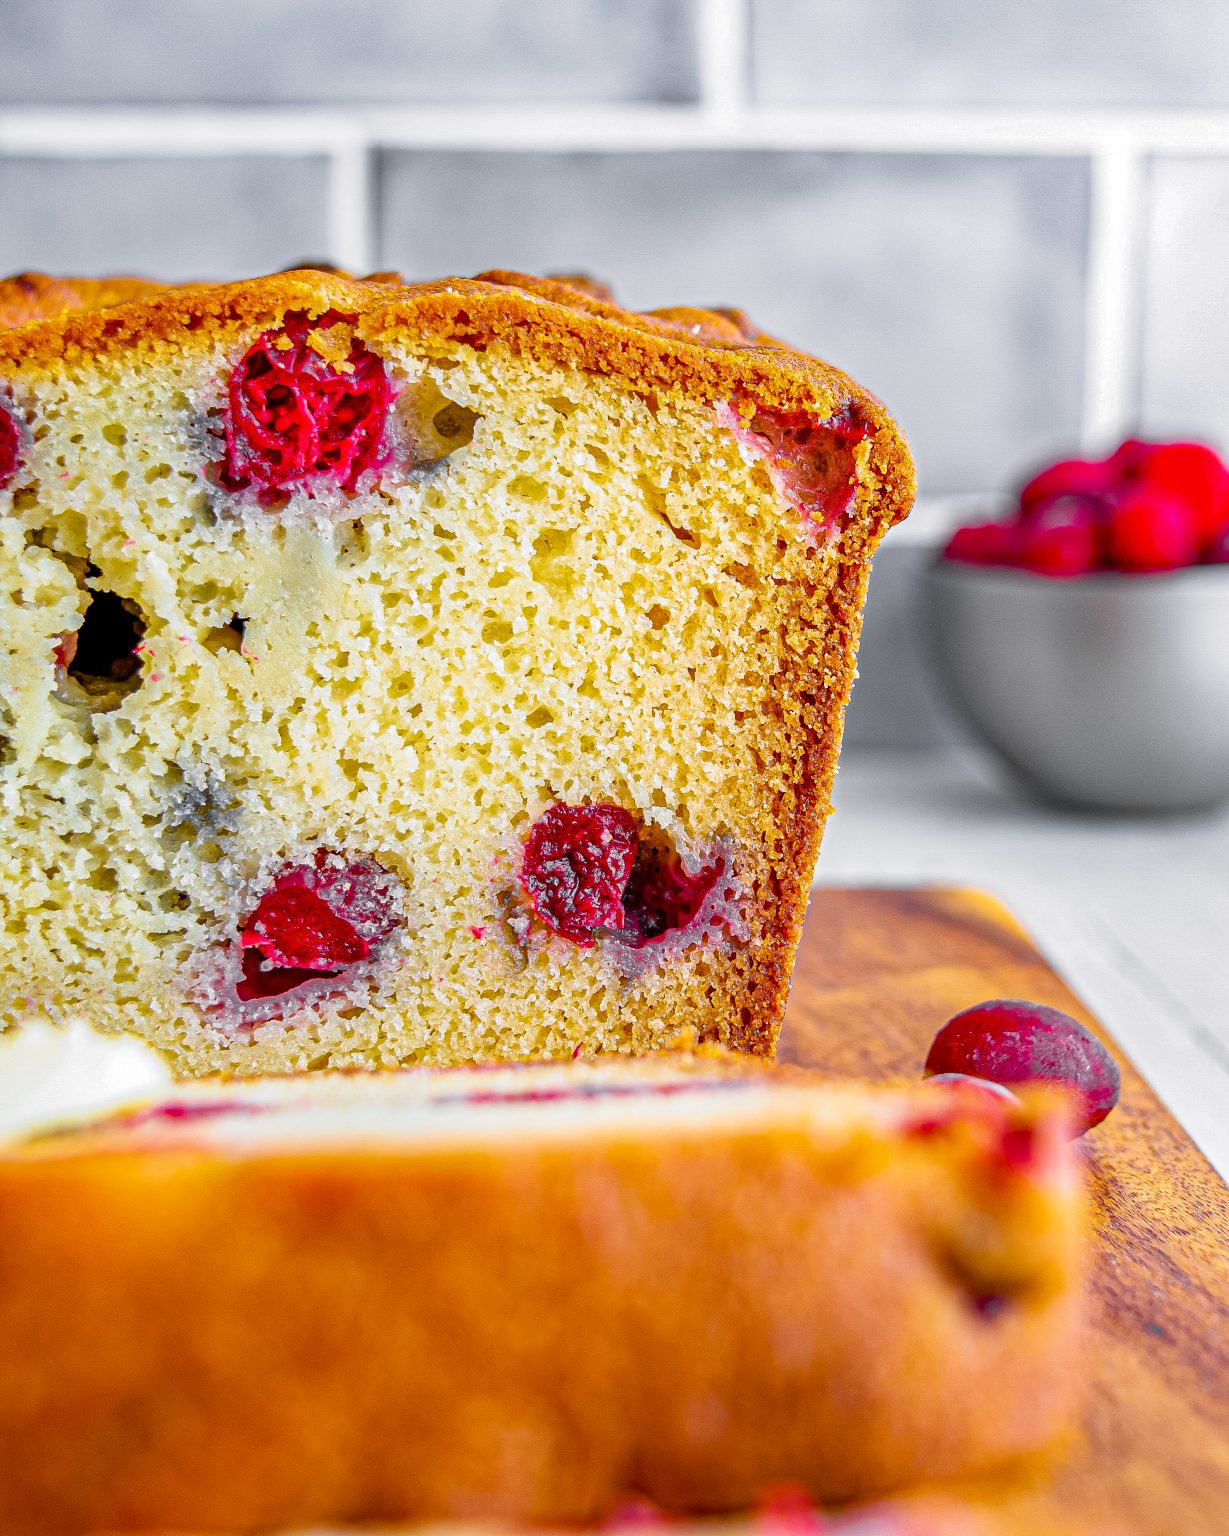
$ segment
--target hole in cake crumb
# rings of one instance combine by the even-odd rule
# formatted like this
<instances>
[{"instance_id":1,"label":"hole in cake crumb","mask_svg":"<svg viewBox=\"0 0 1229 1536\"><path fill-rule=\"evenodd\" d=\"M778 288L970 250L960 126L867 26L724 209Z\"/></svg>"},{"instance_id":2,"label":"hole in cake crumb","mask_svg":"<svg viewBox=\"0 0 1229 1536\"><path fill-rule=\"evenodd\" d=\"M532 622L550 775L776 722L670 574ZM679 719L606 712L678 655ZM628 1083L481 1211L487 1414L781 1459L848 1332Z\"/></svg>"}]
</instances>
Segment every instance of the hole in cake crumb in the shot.
<instances>
[{"instance_id":1,"label":"hole in cake crumb","mask_svg":"<svg viewBox=\"0 0 1229 1536\"><path fill-rule=\"evenodd\" d=\"M526 724L532 728L539 728L554 722L554 716L550 709L544 706L539 706L527 715Z\"/></svg>"},{"instance_id":2,"label":"hole in cake crumb","mask_svg":"<svg viewBox=\"0 0 1229 1536\"><path fill-rule=\"evenodd\" d=\"M654 630L661 630L669 623L671 615L669 610L658 604L654 604L647 611L646 616Z\"/></svg>"},{"instance_id":3,"label":"hole in cake crumb","mask_svg":"<svg viewBox=\"0 0 1229 1536\"><path fill-rule=\"evenodd\" d=\"M395 410L401 432L408 445L411 469L428 470L439 466L453 454L471 443L481 417L479 413L449 398L431 376L424 377L406 386L398 397Z\"/></svg>"},{"instance_id":4,"label":"hole in cake crumb","mask_svg":"<svg viewBox=\"0 0 1229 1536\"><path fill-rule=\"evenodd\" d=\"M136 602L104 589L88 589L89 597L80 628L65 633L57 649L57 662L67 680L98 709L114 708L141 685L141 652L146 629L144 616ZM97 568L90 566L87 573L97 577Z\"/></svg>"},{"instance_id":5,"label":"hole in cake crumb","mask_svg":"<svg viewBox=\"0 0 1229 1536\"><path fill-rule=\"evenodd\" d=\"M247 621L235 614L227 624L209 629L202 638L203 647L216 655L219 651L226 650L236 653L242 653Z\"/></svg>"},{"instance_id":6,"label":"hole in cake crumb","mask_svg":"<svg viewBox=\"0 0 1229 1536\"><path fill-rule=\"evenodd\" d=\"M525 500L537 502L546 501L548 493L546 486L539 480L531 476L525 475L518 475L509 482L508 487L509 494Z\"/></svg>"},{"instance_id":7,"label":"hole in cake crumb","mask_svg":"<svg viewBox=\"0 0 1229 1536\"><path fill-rule=\"evenodd\" d=\"M675 523L668 514L666 494L663 489L652 482L645 475L637 476L637 483L641 491L645 505L649 512L664 525L677 540L691 548L700 548L700 540L691 530Z\"/></svg>"}]
</instances>

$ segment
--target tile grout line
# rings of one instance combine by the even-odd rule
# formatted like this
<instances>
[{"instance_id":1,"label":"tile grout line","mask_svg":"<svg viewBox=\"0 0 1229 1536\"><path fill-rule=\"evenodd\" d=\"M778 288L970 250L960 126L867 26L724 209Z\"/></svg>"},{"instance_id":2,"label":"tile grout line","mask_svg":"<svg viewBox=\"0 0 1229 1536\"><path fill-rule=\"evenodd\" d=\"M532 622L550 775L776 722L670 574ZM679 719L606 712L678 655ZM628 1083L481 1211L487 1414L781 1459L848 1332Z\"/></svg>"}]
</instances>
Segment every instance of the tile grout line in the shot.
<instances>
[{"instance_id":1,"label":"tile grout line","mask_svg":"<svg viewBox=\"0 0 1229 1536\"><path fill-rule=\"evenodd\" d=\"M748 105L749 30L748 0L699 0L697 15L697 40L701 109L714 117L727 118L742 113Z\"/></svg>"},{"instance_id":2,"label":"tile grout line","mask_svg":"<svg viewBox=\"0 0 1229 1536\"><path fill-rule=\"evenodd\" d=\"M0 155L156 157L179 154L329 154L341 142L360 139L372 145L516 151L727 149L1109 157L1158 152L1229 154L1229 113L1175 113L1004 112L969 109L776 109L747 105L744 48L716 48L701 35L703 98L692 106L436 107L373 109L325 108L66 109L0 108ZM743 0L705 0L708 8L743 4Z\"/></svg>"},{"instance_id":3,"label":"tile grout line","mask_svg":"<svg viewBox=\"0 0 1229 1536\"><path fill-rule=\"evenodd\" d=\"M374 153L372 145L361 135L355 135L333 146L328 159L327 237L329 261L351 272L363 275L376 267L376 219Z\"/></svg>"},{"instance_id":4,"label":"tile grout line","mask_svg":"<svg viewBox=\"0 0 1229 1536\"><path fill-rule=\"evenodd\" d=\"M1142 236L1143 198L1143 158L1136 146L1121 144L1102 148L1093 156L1087 272L1085 278L1085 363L1081 440L1086 452L1106 451L1130 427L1134 415L1139 356L1138 312L1140 243Z\"/></svg>"}]
</instances>

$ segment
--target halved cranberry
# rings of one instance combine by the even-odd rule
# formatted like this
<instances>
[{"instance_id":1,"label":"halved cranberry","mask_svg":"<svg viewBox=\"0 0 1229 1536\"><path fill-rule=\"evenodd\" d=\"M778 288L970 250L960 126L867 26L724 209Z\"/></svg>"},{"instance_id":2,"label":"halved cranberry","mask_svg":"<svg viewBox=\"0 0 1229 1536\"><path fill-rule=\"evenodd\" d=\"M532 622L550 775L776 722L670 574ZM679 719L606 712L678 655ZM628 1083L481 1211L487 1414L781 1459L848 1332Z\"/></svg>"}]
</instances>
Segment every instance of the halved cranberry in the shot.
<instances>
[{"instance_id":1,"label":"halved cranberry","mask_svg":"<svg viewBox=\"0 0 1229 1536\"><path fill-rule=\"evenodd\" d=\"M850 510L856 486L856 445L870 435L871 427L854 407L848 405L824 420L804 410L771 410L758 407L747 424L735 429L738 436L766 458L774 478L791 504L822 528L834 525Z\"/></svg>"},{"instance_id":2,"label":"halved cranberry","mask_svg":"<svg viewBox=\"0 0 1229 1536\"><path fill-rule=\"evenodd\" d=\"M1098 1040L1074 1018L1052 1007L1019 1000L996 999L973 1006L950 1019L935 1038L925 1064L926 1075L966 1074L1010 1087L1031 1083L1050 1083L1067 1090L1077 1108L1077 1135L1102 1122L1118 1101L1121 1077L1116 1063Z\"/></svg>"},{"instance_id":3,"label":"halved cranberry","mask_svg":"<svg viewBox=\"0 0 1229 1536\"><path fill-rule=\"evenodd\" d=\"M236 986L241 1002L281 995L311 979L336 976L370 956L374 948L397 927L395 877L371 858L350 859L328 849L319 849L311 863L285 867L240 927L243 978Z\"/></svg>"},{"instance_id":4,"label":"halved cranberry","mask_svg":"<svg viewBox=\"0 0 1229 1536\"><path fill-rule=\"evenodd\" d=\"M20 462L20 450L21 442L19 430L15 419L7 408L0 404L0 490L5 489L13 480Z\"/></svg>"},{"instance_id":5,"label":"halved cranberry","mask_svg":"<svg viewBox=\"0 0 1229 1536\"><path fill-rule=\"evenodd\" d=\"M686 872L677 854L642 845L621 901L627 918L619 940L638 948L661 939L670 932L686 928L695 919L709 894L726 869L722 859L692 875Z\"/></svg>"},{"instance_id":6,"label":"halved cranberry","mask_svg":"<svg viewBox=\"0 0 1229 1536\"><path fill-rule=\"evenodd\" d=\"M349 921L337 915L321 896L304 886L290 886L266 893L240 933L242 946L259 950L266 961L277 967L323 972L339 970L368 956L371 948Z\"/></svg>"},{"instance_id":7,"label":"halved cranberry","mask_svg":"<svg viewBox=\"0 0 1229 1536\"><path fill-rule=\"evenodd\" d=\"M519 878L535 912L551 930L584 947L592 945L596 928L622 929L625 919L622 897L631 874L639 843L635 821L629 812L614 804L572 805L560 801L547 809L533 825L525 844Z\"/></svg>"},{"instance_id":8,"label":"halved cranberry","mask_svg":"<svg viewBox=\"0 0 1229 1536\"><path fill-rule=\"evenodd\" d=\"M395 391L383 361L356 338L351 342L345 370L326 360L311 344L312 335L352 318L330 311L313 321L304 313L287 313L280 329L267 331L253 344L231 373L225 417L225 458L217 468L217 479L228 491L256 487L262 500L273 500L296 485L316 476L327 476L352 495L362 474L385 463L384 440L388 413Z\"/></svg>"}]
</instances>

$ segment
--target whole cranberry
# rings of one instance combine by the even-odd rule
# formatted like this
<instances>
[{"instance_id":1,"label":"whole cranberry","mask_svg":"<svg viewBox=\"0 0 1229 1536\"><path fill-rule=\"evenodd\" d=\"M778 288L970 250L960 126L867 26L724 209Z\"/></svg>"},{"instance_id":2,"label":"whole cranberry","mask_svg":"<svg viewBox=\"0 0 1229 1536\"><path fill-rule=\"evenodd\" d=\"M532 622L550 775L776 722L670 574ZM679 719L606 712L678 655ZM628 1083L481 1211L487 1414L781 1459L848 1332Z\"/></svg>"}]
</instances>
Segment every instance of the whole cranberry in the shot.
<instances>
[{"instance_id":1,"label":"whole cranberry","mask_svg":"<svg viewBox=\"0 0 1229 1536\"><path fill-rule=\"evenodd\" d=\"M1073 495L1096 498L1107 496L1114 488L1118 479L1118 472L1111 462L1076 459L1059 461L1042 470L1022 487L1019 498L1021 516L1026 520L1056 498Z\"/></svg>"},{"instance_id":2,"label":"whole cranberry","mask_svg":"<svg viewBox=\"0 0 1229 1536\"><path fill-rule=\"evenodd\" d=\"M952 1017L937 1034L926 1060L925 1075L966 1074L1010 1087L1034 1083L1049 1083L1065 1089L1076 1103L1076 1135L1102 1122L1117 1103L1120 1091L1120 1074L1116 1063L1097 1039L1075 1019L1054 1007L1020 1000L996 999L975 1005Z\"/></svg>"},{"instance_id":3,"label":"whole cranberry","mask_svg":"<svg viewBox=\"0 0 1229 1536\"><path fill-rule=\"evenodd\" d=\"M1194 516L1200 546L1206 548L1229 524L1229 471L1218 454L1207 445L1195 442L1150 443L1132 439L1123 443L1111 460L1126 484L1142 487L1182 503Z\"/></svg>"},{"instance_id":4,"label":"whole cranberry","mask_svg":"<svg viewBox=\"0 0 1229 1536\"><path fill-rule=\"evenodd\" d=\"M961 1072L944 1072L928 1075L927 1079L928 1083L952 1089L957 1092L966 1092L989 1095L1000 1100L1015 1104L1019 1103L1017 1096L1001 1084L987 1078L974 1076Z\"/></svg>"},{"instance_id":5,"label":"whole cranberry","mask_svg":"<svg viewBox=\"0 0 1229 1536\"><path fill-rule=\"evenodd\" d=\"M1014 525L994 520L957 528L949 539L943 553L944 559L964 563L987 565L1012 565L1016 561L1019 542L1018 530Z\"/></svg>"},{"instance_id":6,"label":"whole cranberry","mask_svg":"<svg viewBox=\"0 0 1229 1536\"><path fill-rule=\"evenodd\" d=\"M1204 557L1205 562L1209 564L1229 564L1229 527L1215 538L1205 552Z\"/></svg>"},{"instance_id":7,"label":"whole cranberry","mask_svg":"<svg viewBox=\"0 0 1229 1536\"><path fill-rule=\"evenodd\" d=\"M1106 529L1107 552L1111 564L1118 569L1143 573L1178 569L1197 562L1200 550L1200 532L1196 515L1187 505L1166 493L1145 486L1128 493L1112 510Z\"/></svg>"},{"instance_id":8,"label":"whole cranberry","mask_svg":"<svg viewBox=\"0 0 1229 1536\"><path fill-rule=\"evenodd\" d=\"M1074 576L1087 574L1098 566L1101 554L1102 530L1099 504L1086 496L1064 495L1044 504L1021 530L1019 565L1042 574L1058 576Z\"/></svg>"}]
</instances>

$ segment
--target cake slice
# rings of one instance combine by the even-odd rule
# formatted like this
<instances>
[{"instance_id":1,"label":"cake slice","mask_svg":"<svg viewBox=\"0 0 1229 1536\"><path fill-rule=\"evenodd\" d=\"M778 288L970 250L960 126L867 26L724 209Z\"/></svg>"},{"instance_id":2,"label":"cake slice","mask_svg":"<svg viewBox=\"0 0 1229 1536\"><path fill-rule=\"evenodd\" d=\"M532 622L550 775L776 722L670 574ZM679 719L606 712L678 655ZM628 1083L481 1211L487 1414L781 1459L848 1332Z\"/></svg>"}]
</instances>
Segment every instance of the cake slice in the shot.
<instances>
[{"instance_id":1,"label":"cake slice","mask_svg":"<svg viewBox=\"0 0 1229 1536\"><path fill-rule=\"evenodd\" d=\"M833 1502L930 1480L988 1472L1040 1452L1067 1421L1078 1372L1082 1198L1079 1162L1058 1107L935 1086L878 1091L720 1054L387 1074L326 1074L186 1085L179 1097L8 1146L0 1163L0 1532L223 1531L448 1516L567 1521L599 1519L633 1496L673 1512L742 1509L786 1483Z\"/></svg>"},{"instance_id":2,"label":"cake slice","mask_svg":"<svg viewBox=\"0 0 1229 1536\"><path fill-rule=\"evenodd\" d=\"M0 781L7 819L0 869L0 1022L86 1010L101 1027L145 1035L184 1073L412 1063L646 1049L687 1028L747 1052L772 1052L828 801L872 550L912 499L909 452L882 405L837 371L767 339L734 312L629 313L583 287L504 274L410 287L307 270L234 285L145 292L82 283L0 292L0 313L57 312L0 332Z\"/></svg>"}]
</instances>

